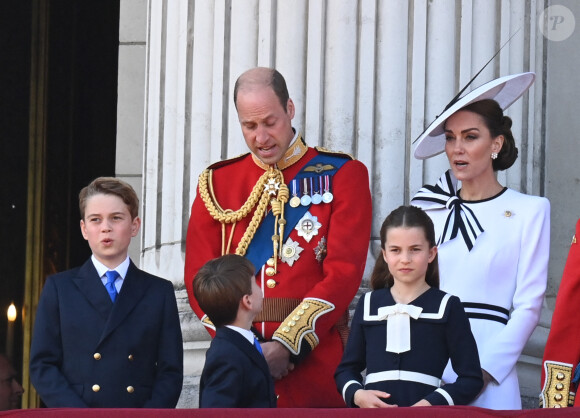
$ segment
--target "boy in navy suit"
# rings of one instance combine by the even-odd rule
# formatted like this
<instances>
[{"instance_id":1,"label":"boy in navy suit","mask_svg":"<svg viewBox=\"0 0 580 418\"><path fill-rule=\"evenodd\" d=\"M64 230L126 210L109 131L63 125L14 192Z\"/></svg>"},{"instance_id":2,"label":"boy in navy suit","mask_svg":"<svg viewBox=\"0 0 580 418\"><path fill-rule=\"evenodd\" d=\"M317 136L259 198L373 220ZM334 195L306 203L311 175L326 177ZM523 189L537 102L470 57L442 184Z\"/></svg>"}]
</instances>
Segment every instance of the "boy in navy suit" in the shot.
<instances>
[{"instance_id":1,"label":"boy in navy suit","mask_svg":"<svg viewBox=\"0 0 580 418\"><path fill-rule=\"evenodd\" d=\"M262 292L255 279L253 263L241 256L230 254L209 261L199 270L195 278L193 291L200 306L216 327L216 334L206 354L206 359L200 382L200 408L209 407L232 408L236 407L255 408L276 407L276 397L272 378L259 344L251 330L251 326L255 317L262 309Z\"/></svg>"},{"instance_id":2,"label":"boy in navy suit","mask_svg":"<svg viewBox=\"0 0 580 418\"><path fill-rule=\"evenodd\" d=\"M81 231L93 253L90 259L80 267L47 277L38 305L31 349L30 372L31 381L47 407L150 408L174 408L181 393L183 375L183 351L179 317L172 283L138 269L128 257L128 249L131 239L139 232L138 197L130 185L115 178L99 177L81 191L79 197Z\"/></svg>"}]
</instances>

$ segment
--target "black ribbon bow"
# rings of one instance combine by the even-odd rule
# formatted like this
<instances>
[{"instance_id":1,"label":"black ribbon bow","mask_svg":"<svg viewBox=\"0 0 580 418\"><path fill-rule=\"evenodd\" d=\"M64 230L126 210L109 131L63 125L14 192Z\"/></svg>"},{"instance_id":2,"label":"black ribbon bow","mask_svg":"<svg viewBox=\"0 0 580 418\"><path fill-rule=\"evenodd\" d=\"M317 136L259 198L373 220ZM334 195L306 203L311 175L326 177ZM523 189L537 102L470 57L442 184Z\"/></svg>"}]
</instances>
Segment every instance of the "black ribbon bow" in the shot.
<instances>
[{"instance_id":1,"label":"black ribbon bow","mask_svg":"<svg viewBox=\"0 0 580 418\"><path fill-rule=\"evenodd\" d=\"M424 210L440 209L444 207L450 210L442 233L437 244L440 245L449 240L455 239L460 232L469 251L473 248L475 241L484 230L477 219L473 211L468 207L463 202L456 192L457 180L453 175L451 170L447 170L441 177L435 185L427 185L420 189L411 201L419 201L430 202L431 204L426 206Z\"/></svg>"}]
</instances>

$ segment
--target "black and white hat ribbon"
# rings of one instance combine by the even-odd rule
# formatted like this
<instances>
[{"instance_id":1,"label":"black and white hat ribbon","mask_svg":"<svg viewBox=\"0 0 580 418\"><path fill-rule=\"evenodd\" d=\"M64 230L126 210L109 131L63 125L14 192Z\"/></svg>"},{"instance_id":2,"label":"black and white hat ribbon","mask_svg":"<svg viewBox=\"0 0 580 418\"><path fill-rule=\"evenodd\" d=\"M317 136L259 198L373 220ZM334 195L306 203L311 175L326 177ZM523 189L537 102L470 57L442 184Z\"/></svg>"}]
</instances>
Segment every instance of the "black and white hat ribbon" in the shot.
<instances>
[{"instance_id":1,"label":"black and white hat ribbon","mask_svg":"<svg viewBox=\"0 0 580 418\"><path fill-rule=\"evenodd\" d=\"M428 205L423 205L425 210L440 209L444 207L450 210L442 233L437 244L440 245L447 241L455 239L460 232L469 251L473 248L475 241L484 230L471 209L467 207L457 194L457 180L454 176L451 170L447 170L441 177L435 185L427 185L420 189L411 201L421 201L428 202Z\"/></svg>"}]
</instances>

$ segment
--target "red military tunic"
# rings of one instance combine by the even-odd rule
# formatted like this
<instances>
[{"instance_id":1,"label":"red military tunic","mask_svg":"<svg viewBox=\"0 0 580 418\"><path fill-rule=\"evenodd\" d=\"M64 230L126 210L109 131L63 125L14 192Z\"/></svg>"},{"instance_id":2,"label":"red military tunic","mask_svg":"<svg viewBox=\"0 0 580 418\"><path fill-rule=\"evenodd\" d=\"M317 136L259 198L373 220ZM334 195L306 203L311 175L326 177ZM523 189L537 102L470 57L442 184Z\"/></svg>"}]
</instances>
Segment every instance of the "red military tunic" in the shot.
<instances>
[{"instance_id":1,"label":"red military tunic","mask_svg":"<svg viewBox=\"0 0 580 418\"><path fill-rule=\"evenodd\" d=\"M316 233L305 234L288 225L292 230L285 243L286 262L278 259L277 274L270 277L264 273L265 267L256 273L256 280L264 295L264 308L254 325L267 341L276 339L290 350L297 365L286 377L276 382L279 407L341 407L346 406L334 384L333 374L342 357L343 345L341 334L346 328L348 307L360 285L365 265L370 236L371 218L371 203L367 169L363 164L344 155L348 159L331 179L332 202L309 205L306 223L314 226ZM222 255L222 239L227 245L233 225L227 224L223 235L222 224L211 216L201 196L198 183L198 192L193 204L187 237L185 268L185 282L191 306L199 318L205 317L192 294L193 280L199 268L207 261ZM238 210L245 202L265 170L256 163L250 153L234 159L215 164L209 189L222 209ZM298 137L298 152L294 143L281 161L298 160L287 168L281 165L284 181L289 187L292 198L291 181L301 169L308 166L309 160L322 152L308 147ZM236 224L229 252L234 252L253 215L253 211ZM210 323L203 321L211 335L215 335ZM293 210L287 203L284 210Z\"/></svg>"},{"instance_id":2,"label":"red military tunic","mask_svg":"<svg viewBox=\"0 0 580 418\"><path fill-rule=\"evenodd\" d=\"M576 385L571 383L575 369L580 361L580 321L578 313L578 307L580 303L580 245L577 241L580 236L580 220L578 220L557 296L555 309L553 314L551 327L544 353L542 375L542 391L540 395L540 404L544 407L551 407L580 406L580 401L575 401Z\"/></svg>"}]
</instances>

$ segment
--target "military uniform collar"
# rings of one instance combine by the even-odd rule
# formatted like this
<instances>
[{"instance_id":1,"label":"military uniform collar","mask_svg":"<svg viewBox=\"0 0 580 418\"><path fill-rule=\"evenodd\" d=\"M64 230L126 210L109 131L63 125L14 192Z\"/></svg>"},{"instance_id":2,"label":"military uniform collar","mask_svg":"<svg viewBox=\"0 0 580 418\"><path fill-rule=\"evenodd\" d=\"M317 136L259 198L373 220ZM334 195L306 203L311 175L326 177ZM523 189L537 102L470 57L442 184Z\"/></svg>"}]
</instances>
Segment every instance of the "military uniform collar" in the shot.
<instances>
[{"instance_id":1,"label":"military uniform collar","mask_svg":"<svg viewBox=\"0 0 580 418\"><path fill-rule=\"evenodd\" d=\"M296 132L294 140L284 155L276 165L276 168L283 170L289 167L301 159L305 155L308 150L308 147L300 134ZM269 170L270 166L262 162L259 158L252 154L252 156L254 163L265 170Z\"/></svg>"}]
</instances>

